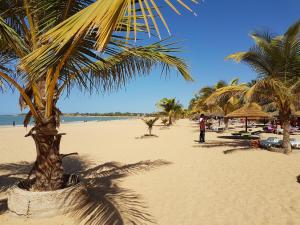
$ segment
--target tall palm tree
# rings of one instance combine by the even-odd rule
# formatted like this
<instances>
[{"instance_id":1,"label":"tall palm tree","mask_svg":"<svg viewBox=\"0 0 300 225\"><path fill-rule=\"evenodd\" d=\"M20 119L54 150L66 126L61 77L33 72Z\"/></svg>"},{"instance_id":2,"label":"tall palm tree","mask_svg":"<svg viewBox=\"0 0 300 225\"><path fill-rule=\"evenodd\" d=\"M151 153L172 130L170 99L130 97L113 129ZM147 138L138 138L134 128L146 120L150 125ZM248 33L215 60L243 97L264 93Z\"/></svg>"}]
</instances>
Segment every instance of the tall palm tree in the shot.
<instances>
[{"instance_id":1,"label":"tall palm tree","mask_svg":"<svg viewBox=\"0 0 300 225\"><path fill-rule=\"evenodd\" d=\"M229 87L226 89L221 90L215 95L223 96L237 94L245 94L246 101L254 101L273 102L277 107L283 130L283 144L284 152L287 154L291 152L290 139L289 135L290 119L293 110L299 101L300 87L300 43L299 39L300 27L300 21L297 21L295 24L291 25L283 35L279 36L274 36L267 33L260 34L255 32L251 36L256 45L246 52L239 52L228 56L227 59L232 59L238 62L243 62L250 66L258 75L258 78L252 87L242 86L244 87Z\"/></svg>"},{"instance_id":2,"label":"tall palm tree","mask_svg":"<svg viewBox=\"0 0 300 225\"><path fill-rule=\"evenodd\" d=\"M63 93L69 94L74 86L87 91L108 91L120 88L129 80L135 77L149 74L152 68L157 65L162 65L166 72L171 68L176 68L185 80L191 80L186 64L182 59L175 57L172 53L178 51L176 47L168 43L160 42L143 47L131 42L136 39L138 33L151 33L152 26L159 37L159 30L156 21L158 17L167 28L167 25L157 5L155 0L148 1L144 0L116 0L112 1L98 0L25 0L21 1L9 0L0 0L0 62L5 62L0 65L0 80L7 82L18 90L20 94L20 105L22 109L28 107L29 111L24 122L25 127L33 116L35 125L26 136L31 136L35 141L37 152L37 156L34 169L36 177L34 189L39 190L55 190L63 187L63 169L59 146L62 135L58 131L60 111L57 107L57 103ZM177 9L168 1L167 2L172 8L179 13ZM184 7L190 9L187 5L181 2ZM11 64L15 65L12 70Z\"/></svg>"},{"instance_id":3,"label":"tall palm tree","mask_svg":"<svg viewBox=\"0 0 300 225\"><path fill-rule=\"evenodd\" d=\"M157 104L158 107L163 110L168 117L168 124L169 126L172 125L172 120L175 115L176 117L176 114L182 111L182 105L174 98L169 98L171 99L166 98L162 98Z\"/></svg>"}]
</instances>

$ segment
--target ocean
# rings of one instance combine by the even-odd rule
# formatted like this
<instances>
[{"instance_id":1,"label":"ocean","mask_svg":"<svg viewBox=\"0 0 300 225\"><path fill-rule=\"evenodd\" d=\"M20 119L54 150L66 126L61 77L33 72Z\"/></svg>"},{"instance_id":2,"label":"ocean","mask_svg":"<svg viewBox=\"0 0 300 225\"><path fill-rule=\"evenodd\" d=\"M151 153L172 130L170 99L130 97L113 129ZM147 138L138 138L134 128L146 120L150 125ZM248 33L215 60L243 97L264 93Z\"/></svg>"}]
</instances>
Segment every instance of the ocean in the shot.
<instances>
[{"instance_id":1,"label":"ocean","mask_svg":"<svg viewBox=\"0 0 300 225\"><path fill-rule=\"evenodd\" d=\"M131 117L100 117L82 116L62 116L61 121L61 123L84 122L82 121L102 121L121 120L128 119ZM15 122L15 125L23 125L24 116L22 115L0 115L0 126L12 126L13 122Z\"/></svg>"}]
</instances>

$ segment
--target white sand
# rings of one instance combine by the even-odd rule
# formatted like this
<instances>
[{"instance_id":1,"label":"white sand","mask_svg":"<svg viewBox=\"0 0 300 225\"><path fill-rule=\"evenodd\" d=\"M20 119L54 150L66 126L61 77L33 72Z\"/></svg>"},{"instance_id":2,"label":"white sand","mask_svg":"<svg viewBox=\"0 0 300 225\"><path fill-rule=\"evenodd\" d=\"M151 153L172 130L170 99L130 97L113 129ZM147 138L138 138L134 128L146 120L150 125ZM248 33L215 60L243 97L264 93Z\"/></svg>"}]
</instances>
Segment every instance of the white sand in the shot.
<instances>
[{"instance_id":1,"label":"white sand","mask_svg":"<svg viewBox=\"0 0 300 225\"><path fill-rule=\"evenodd\" d=\"M153 160L162 159L172 163L152 170L129 176L123 178L120 186L133 190L140 195L149 207L148 211L160 225L278 225L300 225L300 184L296 182L296 178L300 173L300 151L296 150L291 155L287 155L260 150L236 151L230 154L223 154L224 150L243 147L238 145L238 140L222 139L216 137L222 134L207 133L206 138L209 142L203 146L193 141L198 139L198 127L188 120L182 120L169 129L162 129L154 126L153 133L158 135L158 138L135 139L148 131L142 121L136 120L128 120L126 121L92 122L73 124L63 124L60 131L68 133L62 140L61 149L62 153L78 152L83 159L100 164L107 162L116 161L125 164L135 163L144 160ZM19 127L12 128L0 128L0 168L6 163L18 163L22 161L32 162L35 158L35 150L33 140L24 137L26 129ZM0 217L0 224L46 224L79 224L71 218L64 216L41 219L19 218L13 217L4 212ZM3 175L10 171L0 170L0 185L6 184ZM2 193L2 199L6 195Z\"/></svg>"}]
</instances>

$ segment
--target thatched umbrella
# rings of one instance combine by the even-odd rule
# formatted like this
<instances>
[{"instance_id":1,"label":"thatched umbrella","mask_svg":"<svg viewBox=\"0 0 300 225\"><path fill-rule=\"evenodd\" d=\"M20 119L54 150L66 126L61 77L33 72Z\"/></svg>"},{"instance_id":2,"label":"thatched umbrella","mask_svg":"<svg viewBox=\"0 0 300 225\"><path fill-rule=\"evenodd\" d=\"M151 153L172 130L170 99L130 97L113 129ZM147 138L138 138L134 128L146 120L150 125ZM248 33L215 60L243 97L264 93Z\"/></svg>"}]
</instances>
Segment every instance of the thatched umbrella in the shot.
<instances>
[{"instance_id":1,"label":"thatched umbrella","mask_svg":"<svg viewBox=\"0 0 300 225\"><path fill-rule=\"evenodd\" d=\"M206 115L204 116L215 117L224 117L224 113L222 112L217 111L209 112L211 111L207 111L202 113Z\"/></svg>"},{"instance_id":2,"label":"thatched umbrella","mask_svg":"<svg viewBox=\"0 0 300 225\"><path fill-rule=\"evenodd\" d=\"M263 111L262 112L262 107L256 103L249 103L241 108L232 112L232 113L227 114L225 117L230 118L245 118L245 119L246 133L247 131L247 120L250 119L268 118L272 117L269 114Z\"/></svg>"}]
</instances>

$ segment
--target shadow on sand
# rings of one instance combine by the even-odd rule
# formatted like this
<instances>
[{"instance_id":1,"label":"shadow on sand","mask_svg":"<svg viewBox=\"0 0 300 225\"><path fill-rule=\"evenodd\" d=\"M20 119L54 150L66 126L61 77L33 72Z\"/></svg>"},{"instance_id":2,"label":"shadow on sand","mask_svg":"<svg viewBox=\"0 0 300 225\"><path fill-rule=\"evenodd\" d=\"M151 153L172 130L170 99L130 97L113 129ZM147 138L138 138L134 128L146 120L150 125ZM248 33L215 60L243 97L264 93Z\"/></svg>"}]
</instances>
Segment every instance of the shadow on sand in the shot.
<instances>
[{"instance_id":1,"label":"shadow on sand","mask_svg":"<svg viewBox=\"0 0 300 225\"><path fill-rule=\"evenodd\" d=\"M167 126L163 125L161 126L160 126L159 130L169 130L170 128L170 126Z\"/></svg>"},{"instance_id":2,"label":"shadow on sand","mask_svg":"<svg viewBox=\"0 0 300 225\"><path fill-rule=\"evenodd\" d=\"M205 143L201 143L197 145L192 146L195 147L210 148L225 147L237 147L235 148L242 147L249 147L249 142L247 140L243 140L227 141L211 140L213 141L206 141ZM199 141L195 140L193 141L199 143Z\"/></svg>"},{"instance_id":3,"label":"shadow on sand","mask_svg":"<svg viewBox=\"0 0 300 225\"><path fill-rule=\"evenodd\" d=\"M148 135L150 134L144 134L144 135L136 137L134 138L137 139L143 139L154 138L158 138L159 136L154 134Z\"/></svg>"},{"instance_id":4,"label":"shadow on sand","mask_svg":"<svg viewBox=\"0 0 300 225\"><path fill-rule=\"evenodd\" d=\"M200 143L196 140L193 141L199 143L200 144L198 144L193 146L195 148L206 148L211 149L221 147L230 147L230 149L227 149L222 152L225 154L231 153L237 151L251 150L250 146L249 145L249 141L245 140L234 139L234 141L221 141L217 140L207 141L204 143Z\"/></svg>"},{"instance_id":5,"label":"shadow on sand","mask_svg":"<svg viewBox=\"0 0 300 225\"><path fill-rule=\"evenodd\" d=\"M79 175L82 181L87 186L88 196L78 196L77 202L78 206L74 211L67 214L81 223L89 225L96 224L107 225L144 224L155 223L153 217L147 212L147 208L140 195L136 194L133 190L122 188L120 185L120 179L128 176L160 167L171 163L163 160L147 161L142 161L131 164L124 164L117 162L110 162L95 166L96 165L85 157L71 157L62 159L66 173L74 173ZM24 162L18 163L0 164L0 171L5 174L0 176L0 189L2 192L7 190L10 186L23 179L26 179L28 173L32 167L32 163ZM0 215L7 211L7 200L3 198L0 202Z\"/></svg>"},{"instance_id":6,"label":"shadow on sand","mask_svg":"<svg viewBox=\"0 0 300 225\"><path fill-rule=\"evenodd\" d=\"M8 208L7 207L7 199L1 199L0 202L0 215L1 215L6 212Z\"/></svg>"},{"instance_id":7,"label":"shadow on sand","mask_svg":"<svg viewBox=\"0 0 300 225\"><path fill-rule=\"evenodd\" d=\"M238 140L256 140L260 138L257 136L244 136L234 135L230 135L228 136L218 136L218 138L223 139Z\"/></svg>"}]
</instances>

